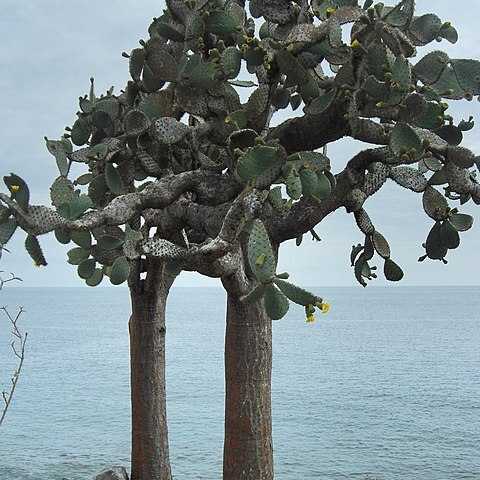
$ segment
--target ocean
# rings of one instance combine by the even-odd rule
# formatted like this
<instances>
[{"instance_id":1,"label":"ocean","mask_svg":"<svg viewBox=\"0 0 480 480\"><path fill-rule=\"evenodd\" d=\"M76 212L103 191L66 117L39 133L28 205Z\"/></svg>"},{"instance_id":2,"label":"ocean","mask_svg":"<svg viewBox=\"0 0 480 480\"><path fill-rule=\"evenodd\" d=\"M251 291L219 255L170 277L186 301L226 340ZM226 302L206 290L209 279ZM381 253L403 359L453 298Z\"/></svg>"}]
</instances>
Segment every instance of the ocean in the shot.
<instances>
[{"instance_id":1,"label":"ocean","mask_svg":"<svg viewBox=\"0 0 480 480\"><path fill-rule=\"evenodd\" d=\"M365 290L360 287L317 287L313 290L331 304L331 311L307 325L302 307L292 306L285 319L274 322L274 356L272 389L275 480L374 480L480 480L480 287L369 287ZM16 288L8 283L0 293L0 305L7 305L12 314L20 304L27 310L19 320L20 329L28 331L25 363L9 413L0 429L0 480L87 480L104 467L115 465L129 466L130 442L128 322L130 298L125 288ZM173 288L167 310L167 384L171 463L175 480L221 480L223 423L223 352L225 296L221 288ZM15 367L8 321L0 310L0 389L9 389L10 376Z\"/></svg>"}]
</instances>

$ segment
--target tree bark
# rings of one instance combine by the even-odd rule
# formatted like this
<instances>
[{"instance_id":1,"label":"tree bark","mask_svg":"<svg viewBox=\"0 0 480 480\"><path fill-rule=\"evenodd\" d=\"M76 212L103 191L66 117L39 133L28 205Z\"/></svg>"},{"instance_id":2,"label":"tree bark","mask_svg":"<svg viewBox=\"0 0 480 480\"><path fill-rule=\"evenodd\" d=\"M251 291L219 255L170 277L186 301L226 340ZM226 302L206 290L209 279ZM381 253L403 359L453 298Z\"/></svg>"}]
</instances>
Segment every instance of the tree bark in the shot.
<instances>
[{"instance_id":1,"label":"tree bark","mask_svg":"<svg viewBox=\"0 0 480 480\"><path fill-rule=\"evenodd\" d=\"M165 309L168 292L172 282L169 278L152 272L147 279L131 290L132 313L129 324L130 336L131 371L132 440L132 461L131 480L171 480L172 476L170 467L166 407L165 366Z\"/></svg>"},{"instance_id":2,"label":"tree bark","mask_svg":"<svg viewBox=\"0 0 480 480\"><path fill-rule=\"evenodd\" d=\"M238 288L231 288L224 279L224 285L228 292L225 352L226 401L225 406L225 434L223 476L223 480L273 480L273 455L271 401L272 339L271 321L266 314L262 301L249 305L242 304L239 299L242 293Z\"/></svg>"}]
</instances>

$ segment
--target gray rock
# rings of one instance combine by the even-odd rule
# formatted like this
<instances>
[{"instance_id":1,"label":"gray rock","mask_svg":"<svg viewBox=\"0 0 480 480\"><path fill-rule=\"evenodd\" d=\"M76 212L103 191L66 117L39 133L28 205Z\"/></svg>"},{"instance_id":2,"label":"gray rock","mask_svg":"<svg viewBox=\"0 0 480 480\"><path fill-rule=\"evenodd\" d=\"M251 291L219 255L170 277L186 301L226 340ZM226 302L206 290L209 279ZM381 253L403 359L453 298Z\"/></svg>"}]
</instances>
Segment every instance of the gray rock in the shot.
<instances>
[{"instance_id":1,"label":"gray rock","mask_svg":"<svg viewBox=\"0 0 480 480\"><path fill-rule=\"evenodd\" d=\"M115 466L110 468L105 469L97 473L93 478L93 480L129 480L128 475L124 467Z\"/></svg>"}]
</instances>

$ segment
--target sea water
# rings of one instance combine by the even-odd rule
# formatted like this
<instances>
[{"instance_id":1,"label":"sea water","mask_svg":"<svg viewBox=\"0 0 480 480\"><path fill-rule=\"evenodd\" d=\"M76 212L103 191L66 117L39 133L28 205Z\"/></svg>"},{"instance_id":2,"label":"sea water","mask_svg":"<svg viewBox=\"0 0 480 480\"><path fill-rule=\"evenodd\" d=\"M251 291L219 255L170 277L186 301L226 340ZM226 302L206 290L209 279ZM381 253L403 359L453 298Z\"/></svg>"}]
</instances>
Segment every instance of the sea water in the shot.
<instances>
[{"instance_id":1,"label":"sea water","mask_svg":"<svg viewBox=\"0 0 480 480\"><path fill-rule=\"evenodd\" d=\"M302 307L292 306L285 319L274 323L273 408L275 480L351 479L406 480L455 480L480 479L480 287L388 287L346 287L313 289L331 304L330 312L307 325ZM128 321L130 307L126 288L14 288L8 285L0 293L0 305L6 305L13 316L20 304L27 310L19 319L20 328L28 331L25 363L9 413L0 429L0 480L85 480L107 465L129 465L130 443ZM225 294L218 288L177 288L171 292L167 313L167 363L168 417L172 468L175 480L221 480L222 461L224 384L223 358ZM0 386L7 390L16 362L9 344L13 340L6 317L0 312Z\"/></svg>"}]
</instances>

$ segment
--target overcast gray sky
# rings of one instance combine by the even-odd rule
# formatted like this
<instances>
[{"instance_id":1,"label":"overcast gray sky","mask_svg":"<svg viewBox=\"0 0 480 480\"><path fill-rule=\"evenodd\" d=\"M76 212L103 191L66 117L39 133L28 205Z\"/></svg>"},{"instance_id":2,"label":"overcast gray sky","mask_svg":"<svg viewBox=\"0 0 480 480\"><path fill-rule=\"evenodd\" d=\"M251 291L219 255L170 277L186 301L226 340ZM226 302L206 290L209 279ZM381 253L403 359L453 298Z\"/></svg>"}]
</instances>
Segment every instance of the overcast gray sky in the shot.
<instances>
[{"instance_id":1,"label":"overcast gray sky","mask_svg":"<svg viewBox=\"0 0 480 480\"><path fill-rule=\"evenodd\" d=\"M78 97L88 92L90 75L95 77L97 94L115 85L117 93L128 81L128 62L120 53L136 47L140 38L147 38L147 28L152 18L162 14L163 2L140 0L124 0L68 2L57 0L2 0L2 14L0 18L0 91L2 95L0 122L0 174L14 172L25 178L31 189L31 203L49 203L48 190L57 173L53 158L44 147L44 135L55 140L61 136L66 125L72 125L78 106ZM421 246L432 224L422 210L420 196L390 184L367 203L367 209L376 226L390 241L392 256L406 271L403 285L438 284L480 284L479 266L480 227L476 224L473 229L462 234L462 244L458 250L449 252L447 267L440 262L416 262L424 252ZM352 285L356 284L349 262L350 245L364 241L351 216L339 210L316 229L322 240L319 244L306 239L299 249L290 244L284 245L280 253L279 271L288 270L294 283L306 285ZM65 252L72 247L60 245L49 235L40 238L49 266L36 269L23 248L24 232L18 231L9 245L12 255L5 254L0 263L0 270L14 272L24 279L24 286L81 286L85 283L76 276L76 268L67 264ZM454 58L480 58L478 22L480 7L478 0L460 0L456 2L422 0L417 2L417 13L434 11L444 20L450 20L460 33L460 41L454 46L444 42L433 47L446 51ZM457 120L473 115L479 124L473 132L467 133L464 144L480 154L480 103L474 101L455 106ZM347 145L331 145L328 152L334 168L342 165L361 147L351 143ZM182 274L176 285L211 285L217 283L195 274ZM480 209L474 205L461 207L462 211L474 214ZM380 278L374 282L378 285L389 283ZM102 285L111 285L105 279Z\"/></svg>"}]
</instances>

